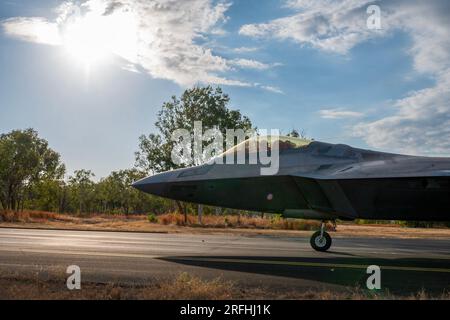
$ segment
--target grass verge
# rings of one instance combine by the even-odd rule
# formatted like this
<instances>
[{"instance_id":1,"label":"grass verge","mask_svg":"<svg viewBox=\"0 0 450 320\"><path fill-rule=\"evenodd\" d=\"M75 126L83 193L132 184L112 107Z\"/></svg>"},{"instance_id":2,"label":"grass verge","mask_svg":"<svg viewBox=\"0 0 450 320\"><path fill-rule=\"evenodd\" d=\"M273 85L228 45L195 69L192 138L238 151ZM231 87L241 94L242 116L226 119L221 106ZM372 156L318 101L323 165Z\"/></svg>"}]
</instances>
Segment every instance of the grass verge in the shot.
<instances>
[{"instance_id":1,"label":"grass verge","mask_svg":"<svg viewBox=\"0 0 450 320\"><path fill-rule=\"evenodd\" d=\"M247 299L268 300L286 299L293 300L430 300L450 300L450 293L432 295L424 291L406 296L398 296L383 292L373 292L356 288L347 288L341 291L321 290L292 291L274 292L266 288L245 288L236 283L218 278L211 280L204 280L186 273L180 273L177 277L171 280L155 280L148 284L138 285L106 283L83 282L80 290L68 291L63 277L35 274L34 276L14 275L0 275L0 300L90 300L171 300L243 300Z\"/></svg>"},{"instance_id":2,"label":"grass verge","mask_svg":"<svg viewBox=\"0 0 450 320\"><path fill-rule=\"evenodd\" d=\"M204 216L200 225L197 216L188 215L188 222L184 223L184 215L173 213L150 217L143 215L111 215L105 214L73 215L36 211L25 211L23 212L7 212L0 215L0 227L27 228L77 230L96 231L145 232L184 233L196 234L215 233L245 235L262 235L310 237L311 231L319 229L320 222L312 220L290 220L277 217L270 218L230 215L221 215ZM337 232L333 232L333 237L370 237L405 238L450 239L450 228L410 228L405 226L390 224L359 225L347 222L338 224ZM332 224L327 224L327 230L333 231Z\"/></svg>"}]
</instances>

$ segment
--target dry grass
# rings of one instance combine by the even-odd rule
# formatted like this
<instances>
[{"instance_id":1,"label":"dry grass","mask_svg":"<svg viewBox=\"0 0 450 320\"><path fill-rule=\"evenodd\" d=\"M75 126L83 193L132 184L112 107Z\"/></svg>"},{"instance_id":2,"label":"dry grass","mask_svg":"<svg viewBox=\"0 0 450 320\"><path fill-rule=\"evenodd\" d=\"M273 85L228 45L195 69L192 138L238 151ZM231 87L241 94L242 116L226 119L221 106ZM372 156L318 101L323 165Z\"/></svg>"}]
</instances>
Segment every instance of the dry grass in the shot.
<instances>
[{"instance_id":1,"label":"dry grass","mask_svg":"<svg viewBox=\"0 0 450 320\"><path fill-rule=\"evenodd\" d=\"M100 214L78 215L59 214L50 212L33 211L0 213L0 227L56 229L99 231L144 232L208 234L264 235L310 237L311 231L319 229L320 222L312 220L290 220L279 218L267 218L232 215L204 215L200 226L197 216L188 215L188 223L184 224L184 215L172 213L156 216L156 222L150 223L146 215L118 215ZM379 224L373 225L357 225L348 222L339 224L337 230L333 233L333 237L377 237L400 238L417 238L450 239L450 228L410 228L398 225L383 225ZM332 230L330 223L326 229Z\"/></svg>"},{"instance_id":2,"label":"dry grass","mask_svg":"<svg viewBox=\"0 0 450 320\"><path fill-rule=\"evenodd\" d=\"M357 288L347 288L346 290L337 293L329 290L319 291L311 290L295 295L293 299L308 300L450 300L450 293L435 294L431 294L423 290L414 294L403 296L391 294L387 292L374 292Z\"/></svg>"},{"instance_id":3,"label":"dry grass","mask_svg":"<svg viewBox=\"0 0 450 320\"><path fill-rule=\"evenodd\" d=\"M36 274L32 276L17 275L13 276L6 276L2 275L0 278L0 285L2 289L0 292L0 299L37 300L45 299L46 300L88 299L109 300L134 300L138 299L153 300L183 300L187 299L202 300L224 300L233 298L234 290L233 284L219 278L212 280L203 280L182 272L179 276L172 280L163 280L144 285L132 285L108 283L101 283L83 282L80 290L68 290L64 278L60 276L52 276L50 280L48 274L44 276Z\"/></svg>"},{"instance_id":4,"label":"dry grass","mask_svg":"<svg viewBox=\"0 0 450 320\"><path fill-rule=\"evenodd\" d=\"M350 237L366 237L389 238L414 239L450 239L450 228L411 228L392 224L384 225L376 224L378 225L356 225L346 223L348 224L342 224L338 226L338 233Z\"/></svg>"},{"instance_id":5,"label":"dry grass","mask_svg":"<svg viewBox=\"0 0 450 320\"><path fill-rule=\"evenodd\" d=\"M71 219L65 216L55 213L50 212L34 211L22 211L24 212L5 211L1 215L3 221L8 222L37 222L54 221L58 220L59 221L66 221Z\"/></svg>"},{"instance_id":6,"label":"dry grass","mask_svg":"<svg viewBox=\"0 0 450 320\"><path fill-rule=\"evenodd\" d=\"M317 230L320 226L320 222L312 220L289 220L278 217L266 218L252 216L234 215L228 215L224 216L218 215L208 215L202 217L202 224L199 224L197 216L188 215L187 224L183 215L178 213L170 213L157 216L157 223L165 225L190 226L195 227L228 228L247 228L260 229L283 230L307 230L305 231ZM328 229L332 229L332 224L327 225Z\"/></svg>"},{"instance_id":7,"label":"dry grass","mask_svg":"<svg viewBox=\"0 0 450 320\"><path fill-rule=\"evenodd\" d=\"M75 223L91 221L95 219L101 219L121 221L122 220L141 220L145 218L143 215L124 215L94 214L83 214L79 215L61 214L52 212L40 211L24 210L26 211L6 211L0 212L0 216L3 221L8 222L31 222L35 223L44 222L54 221L71 222Z\"/></svg>"},{"instance_id":8,"label":"dry grass","mask_svg":"<svg viewBox=\"0 0 450 320\"><path fill-rule=\"evenodd\" d=\"M265 288L243 287L236 283L218 278L211 280L204 280L186 273L182 273L172 280L155 280L150 283L141 285L83 282L80 290L69 291L66 287L65 277L46 274L44 275L37 273L31 276L17 275L9 275L1 274L0 279L0 300L7 300L13 299L22 300L67 300L71 299L86 300L94 299L99 300L224 300L235 299L239 300L252 299L263 300L267 299L274 300L280 299L289 300L421 300L437 299L442 300L450 300L450 293L433 294L423 291L407 296L400 296L382 292L373 292L357 288L348 288L338 291L334 291L323 289L300 291L295 290L278 292Z\"/></svg>"},{"instance_id":9,"label":"dry grass","mask_svg":"<svg viewBox=\"0 0 450 320\"><path fill-rule=\"evenodd\" d=\"M72 225L87 226L85 225L97 226L102 228L109 227L121 227L123 222L129 226L132 231L141 231L147 228L143 228L142 223L147 227L152 225L173 226L180 226L196 228L218 228L222 229L229 228L254 229L287 230L317 230L320 226L320 222L312 220L289 220L277 217L271 218L266 218L238 215L206 215L202 217L202 223L198 223L198 217L193 215L188 215L186 224L184 215L177 213L169 213L161 215L155 217L155 223L148 223L149 218L143 215L128 215L86 214L77 216L73 215L38 211L32 211L14 212L10 211L2 214L2 221L8 223L39 224L57 225L59 223L63 223L68 226ZM328 229L332 230L332 225L328 224Z\"/></svg>"}]
</instances>

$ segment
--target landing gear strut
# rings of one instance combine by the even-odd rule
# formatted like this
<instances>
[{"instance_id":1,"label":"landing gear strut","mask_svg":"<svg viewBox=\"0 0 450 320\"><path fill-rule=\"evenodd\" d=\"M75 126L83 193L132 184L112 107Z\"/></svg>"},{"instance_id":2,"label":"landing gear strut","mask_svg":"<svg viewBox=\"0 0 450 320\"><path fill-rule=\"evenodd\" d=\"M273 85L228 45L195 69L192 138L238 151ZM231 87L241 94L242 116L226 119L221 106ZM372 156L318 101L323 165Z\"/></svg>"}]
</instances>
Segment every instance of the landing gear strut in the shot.
<instances>
[{"instance_id":1,"label":"landing gear strut","mask_svg":"<svg viewBox=\"0 0 450 320\"><path fill-rule=\"evenodd\" d=\"M325 221L322 221L321 227L320 231L315 232L312 236L310 240L310 243L313 249L317 251L325 252L326 251L331 247L332 241L331 237L325 230Z\"/></svg>"}]
</instances>

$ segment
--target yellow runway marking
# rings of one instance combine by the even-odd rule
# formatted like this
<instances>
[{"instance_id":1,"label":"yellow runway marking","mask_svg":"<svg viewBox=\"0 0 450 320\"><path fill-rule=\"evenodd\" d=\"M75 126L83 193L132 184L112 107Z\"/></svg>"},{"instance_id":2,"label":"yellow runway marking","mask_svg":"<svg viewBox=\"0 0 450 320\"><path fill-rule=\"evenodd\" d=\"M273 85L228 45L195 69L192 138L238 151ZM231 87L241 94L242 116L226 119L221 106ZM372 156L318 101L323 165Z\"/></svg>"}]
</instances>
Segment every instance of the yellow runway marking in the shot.
<instances>
[{"instance_id":1,"label":"yellow runway marking","mask_svg":"<svg viewBox=\"0 0 450 320\"><path fill-rule=\"evenodd\" d=\"M366 269L369 265L350 264L330 263L309 262L291 261L261 260L239 259L206 258L181 258L175 258L175 260L189 260L193 261L216 262L234 263L257 264L278 265L293 266L312 267L335 268L364 269ZM418 267L396 266L379 266L383 270L415 271L422 272L431 272L450 273L450 269L442 268L424 268Z\"/></svg>"}]
</instances>

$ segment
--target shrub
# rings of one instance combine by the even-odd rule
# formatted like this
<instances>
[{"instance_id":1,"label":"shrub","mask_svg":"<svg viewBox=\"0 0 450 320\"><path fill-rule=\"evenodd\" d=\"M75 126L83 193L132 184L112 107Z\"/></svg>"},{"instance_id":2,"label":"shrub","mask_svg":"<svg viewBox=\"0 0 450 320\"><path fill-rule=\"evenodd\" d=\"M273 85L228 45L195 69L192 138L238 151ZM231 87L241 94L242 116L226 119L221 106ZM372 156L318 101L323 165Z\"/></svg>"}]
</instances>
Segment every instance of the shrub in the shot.
<instances>
[{"instance_id":1,"label":"shrub","mask_svg":"<svg viewBox=\"0 0 450 320\"><path fill-rule=\"evenodd\" d=\"M157 223L158 221L158 219L155 214L151 213L152 214L148 214L147 217L148 221L151 223Z\"/></svg>"}]
</instances>

